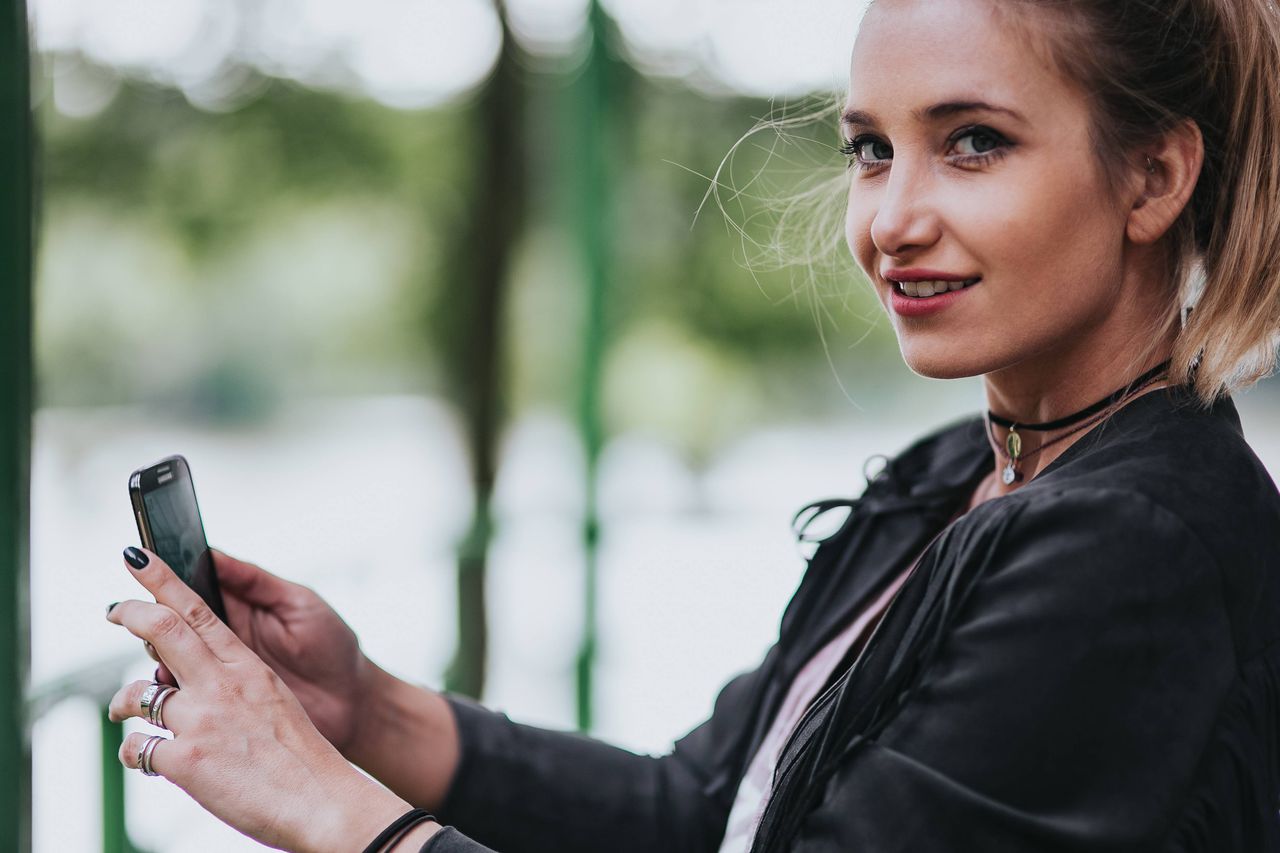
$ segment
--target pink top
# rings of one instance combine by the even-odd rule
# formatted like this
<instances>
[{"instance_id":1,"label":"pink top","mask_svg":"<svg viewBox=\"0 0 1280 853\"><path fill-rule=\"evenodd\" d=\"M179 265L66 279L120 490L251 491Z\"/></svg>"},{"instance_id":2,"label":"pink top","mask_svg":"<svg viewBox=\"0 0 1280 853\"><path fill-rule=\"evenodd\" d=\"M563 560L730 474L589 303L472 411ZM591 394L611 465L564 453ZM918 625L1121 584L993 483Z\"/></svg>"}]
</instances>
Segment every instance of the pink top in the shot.
<instances>
[{"instance_id":1,"label":"pink top","mask_svg":"<svg viewBox=\"0 0 1280 853\"><path fill-rule=\"evenodd\" d=\"M862 611L852 623L815 654L798 673L779 711L740 783L728 820L719 853L748 853L772 787L772 779L781 750L795 726L840 661L855 642L862 643L898 590L915 567L914 563L885 588L878 598Z\"/></svg>"}]
</instances>

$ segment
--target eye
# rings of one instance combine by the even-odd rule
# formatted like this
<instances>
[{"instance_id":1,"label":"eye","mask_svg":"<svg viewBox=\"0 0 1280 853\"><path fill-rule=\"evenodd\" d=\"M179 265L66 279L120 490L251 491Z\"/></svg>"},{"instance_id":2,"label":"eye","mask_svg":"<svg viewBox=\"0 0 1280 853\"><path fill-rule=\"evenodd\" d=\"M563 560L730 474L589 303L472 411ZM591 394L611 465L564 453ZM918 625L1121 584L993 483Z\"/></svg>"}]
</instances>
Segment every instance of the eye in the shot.
<instances>
[{"instance_id":1,"label":"eye","mask_svg":"<svg viewBox=\"0 0 1280 853\"><path fill-rule=\"evenodd\" d=\"M983 127L973 127L963 131L954 138L953 147L954 152L962 159L971 158L982 158L995 152L1007 144L1003 136L993 130Z\"/></svg>"},{"instance_id":2,"label":"eye","mask_svg":"<svg viewBox=\"0 0 1280 853\"><path fill-rule=\"evenodd\" d=\"M850 165L862 168L870 168L892 159L893 149L887 142L874 136L860 135L842 145L840 149L841 153L850 158Z\"/></svg>"}]
</instances>

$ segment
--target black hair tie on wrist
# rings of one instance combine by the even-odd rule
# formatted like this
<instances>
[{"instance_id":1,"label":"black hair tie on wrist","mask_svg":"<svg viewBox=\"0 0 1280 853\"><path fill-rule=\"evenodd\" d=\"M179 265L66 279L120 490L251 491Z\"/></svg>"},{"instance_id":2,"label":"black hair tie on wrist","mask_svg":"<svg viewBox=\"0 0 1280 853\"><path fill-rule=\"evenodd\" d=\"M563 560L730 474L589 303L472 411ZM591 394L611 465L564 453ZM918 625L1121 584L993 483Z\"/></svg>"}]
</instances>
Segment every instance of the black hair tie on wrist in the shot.
<instances>
[{"instance_id":1,"label":"black hair tie on wrist","mask_svg":"<svg viewBox=\"0 0 1280 853\"><path fill-rule=\"evenodd\" d=\"M365 849L362 853L381 853L392 848L398 841L414 827L420 823L435 820L435 816L420 808L414 808L400 817L382 831Z\"/></svg>"}]
</instances>

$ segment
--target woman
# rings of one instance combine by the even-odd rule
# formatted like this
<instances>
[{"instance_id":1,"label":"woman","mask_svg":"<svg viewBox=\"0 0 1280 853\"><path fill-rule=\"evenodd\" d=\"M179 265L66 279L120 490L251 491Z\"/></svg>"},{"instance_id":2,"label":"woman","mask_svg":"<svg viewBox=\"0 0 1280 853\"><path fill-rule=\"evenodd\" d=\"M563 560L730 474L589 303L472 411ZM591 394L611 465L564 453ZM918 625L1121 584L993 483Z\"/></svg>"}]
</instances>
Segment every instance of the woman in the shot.
<instances>
[{"instance_id":1,"label":"woman","mask_svg":"<svg viewBox=\"0 0 1280 853\"><path fill-rule=\"evenodd\" d=\"M1271 370L1280 323L1280 153L1275 132L1280 121L1280 14L1265 0L876 0L859 29L842 127L850 166L846 239L885 306L910 368L932 378L983 375L989 411L921 438L872 480L840 530L820 544L762 665L724 686L711 718L654 759L585 738L517 724L474 703L402 683L362 657L353 634L314 593L223 555L216 556L234 634L156 559L133 549L129 562L158 603L122 602L107 617L153 644L164 663L162 720L173 740L128 736L120 760L165 775L225 821L266 843L295 850L360 850L412 805L439 812L412 814L394 850L501 851L1235 851L1280 850L1280 494L1244 440L1230 394ZM138 681L112 700L113 718L141 715L144 688Z\"/></svg>"}]
</instances>

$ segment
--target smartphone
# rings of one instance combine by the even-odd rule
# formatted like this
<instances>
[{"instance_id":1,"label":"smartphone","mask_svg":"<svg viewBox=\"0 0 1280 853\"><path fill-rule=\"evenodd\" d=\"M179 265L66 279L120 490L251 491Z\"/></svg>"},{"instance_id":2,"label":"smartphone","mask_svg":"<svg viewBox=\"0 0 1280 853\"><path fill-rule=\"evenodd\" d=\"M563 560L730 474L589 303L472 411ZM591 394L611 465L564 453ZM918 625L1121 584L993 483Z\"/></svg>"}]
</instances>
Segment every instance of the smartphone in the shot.
<instances>
[{"instance_id":1,"label":"smartphone","mask_svg":"<svg viewBox=\"0 0 1280 853\"><path fill-rule=\"evenodd\" d=\"M223 600L208 546L187 460L182 455L174 455L147 467L138 469L129 477L129 492L142 544L163 559L184 582L194 589L225 624L227 619Z\"/></svg>"}]
</instances>

